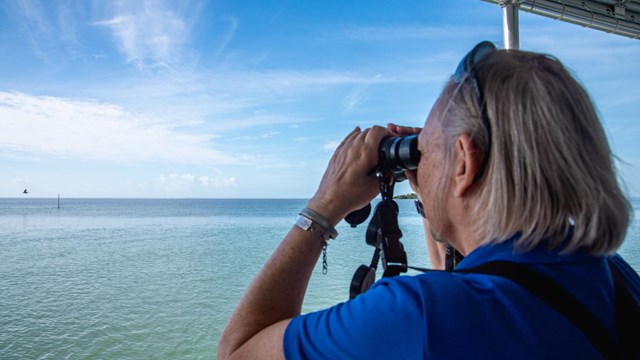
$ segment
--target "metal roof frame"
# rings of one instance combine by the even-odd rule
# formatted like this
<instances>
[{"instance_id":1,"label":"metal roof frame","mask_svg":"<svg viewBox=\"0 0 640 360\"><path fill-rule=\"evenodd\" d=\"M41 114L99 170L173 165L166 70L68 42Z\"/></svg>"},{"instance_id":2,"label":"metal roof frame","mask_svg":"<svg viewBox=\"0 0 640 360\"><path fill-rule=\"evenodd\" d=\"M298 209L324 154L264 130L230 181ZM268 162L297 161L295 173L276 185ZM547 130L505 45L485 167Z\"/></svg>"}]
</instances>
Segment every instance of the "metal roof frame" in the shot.
<instances>
[{"instance_id":1,"label":"metal roof frame","mask_svg":"<svg viewBox=\"0 0 640 360\"><path fill-rule=\"evenodd\" d=\"M614 34L640 40L640 0L482 0L499 5L503 8L503 16L505 43L505 47L517 49L519 45L518 36L518 11L521 10L535 14Z\"/></svg>"}]
</instances>

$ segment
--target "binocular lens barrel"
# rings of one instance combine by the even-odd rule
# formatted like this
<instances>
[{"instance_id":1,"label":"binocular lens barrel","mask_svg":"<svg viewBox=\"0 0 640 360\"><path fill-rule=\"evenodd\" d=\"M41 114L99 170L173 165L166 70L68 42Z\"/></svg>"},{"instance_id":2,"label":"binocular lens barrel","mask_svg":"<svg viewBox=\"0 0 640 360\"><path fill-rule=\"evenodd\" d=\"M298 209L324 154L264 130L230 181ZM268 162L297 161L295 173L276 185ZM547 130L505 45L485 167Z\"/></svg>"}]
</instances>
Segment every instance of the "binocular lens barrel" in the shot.
<instances>
[{"instance_id":1,"label":"binocular lens barrel","mask_svg":"<svg viewBox=\"0 0 640 360\"><path fill-rule=\"evenodd\" d=\"M389 137L382 140L379 147L379 169L386 171L392 171L395 173L402 173L406 170L414 170L417 168L420 157L420 153L417 148L417 135L408 135L410 136Z\"/></svg>"},{"instance_id":2,"label":"binocular lens barrel","mask_svg":"<svg viewBox=\"0 0 640 360\"><path fill-rule=\"evenodd\" d=\"M383 172L390 172L396 182L406 181L405 170L416 170L420 157L420 153L417 148L417 135L408 135L410 136L390 137L384 138L379 145L379 155L378 164L375 170ZM369 217L371 210L371 204L367 204L364 208L352 212L344 219L353 227L355 227L363 222ZM369 243L369 237L374 235L367 234L367 238Z\"/></svg>"}]
</instances>

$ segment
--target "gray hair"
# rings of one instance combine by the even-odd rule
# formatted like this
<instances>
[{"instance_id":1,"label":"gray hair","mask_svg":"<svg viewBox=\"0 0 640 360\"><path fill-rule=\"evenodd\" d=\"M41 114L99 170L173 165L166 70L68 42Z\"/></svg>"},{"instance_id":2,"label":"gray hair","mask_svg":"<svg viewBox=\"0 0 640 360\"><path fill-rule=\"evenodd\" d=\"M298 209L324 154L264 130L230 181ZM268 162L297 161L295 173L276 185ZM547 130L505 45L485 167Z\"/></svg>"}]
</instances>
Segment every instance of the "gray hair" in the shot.
<instances>
[{"instance_id":1,"label":"gray hair","mask_svg":"<svg viewBox=\"0 0 640 360\"><path fill-rule=\"evenodd\" d=\"M548 238L552 247L562 246L562 251L568 253L581 249L595 255L611 254L622 244L630 220L631 208L618 183L611 152L604 132L595 109L587 93L558 60L547 55L521 51L500 51L490 55L476 66L477 78L483 92L492 135L488 164L484 175L474 187L480 202L470 215L474 216L477 232L486 243L503 241L516 234L522 234L516 243L517 250L526 251ZM445 138L445 162L449 167L453 162L453 145L460 135L469 134L474 142L483 150L487 140L475 94L468 78L459 85L450 80L443 92L446 107L441 123ZM569 240L563 241L572 230L573 234Z\"/></svg>"}]
</instances>

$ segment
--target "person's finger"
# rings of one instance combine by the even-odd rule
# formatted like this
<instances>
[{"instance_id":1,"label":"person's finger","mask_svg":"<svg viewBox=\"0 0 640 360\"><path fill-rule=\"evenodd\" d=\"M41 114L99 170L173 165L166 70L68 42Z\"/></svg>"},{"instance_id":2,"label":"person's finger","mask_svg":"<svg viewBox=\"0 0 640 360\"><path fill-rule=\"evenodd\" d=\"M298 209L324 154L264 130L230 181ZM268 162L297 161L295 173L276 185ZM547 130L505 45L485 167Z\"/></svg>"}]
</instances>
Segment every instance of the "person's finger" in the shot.
<instances>
[{"instance_id":1,"label":"person's finger","mask_svg":"<svg viewBox=\"0 0 640 360\"><path fill-rule=\"evenodd\" d=\"M338 146L335 151L336 153L340 149L346 144L350 142L360 134L361 130L359 126L355 126L357 127L349 133L341 142Z\"/></svg>"},{"instance_id":2,"label":"person's finger","mask_svg":"<svg viewBox=\"0 0 640 360\"><path fill-rule=\"evenodd\" d=\"M387 128L398 136L401 136L417 134L423 129L419 127L415 127L401 126L395 124L389 123L387 126Z\"/></svg>"},{"instance_id":3,"label":"person's finger","mask_svg":"<svg viewBox=\"0 0 640 360\"><path fill-rule=\"evenodd\" d=\"M353 138L354 140L360 133L360 126L356 126L355 129L351 130L351 132L344 137L340 143L333 152L333 154L334 158L337 154L341 152L343 147L344 147L348 144L353 142Z\"/></svg>"},{"instance_id":4,"label":"person's finger","mask_svg":"<svg viewBox=\"0 0 640 360\"><path fill-rule=\"evenodd\" d=\"M372 146L378 147L383 138L384 138L393 134L386 128L379 126L375 126L370 128L366 135L365 142Z\"/></svg>"}]
</instances>

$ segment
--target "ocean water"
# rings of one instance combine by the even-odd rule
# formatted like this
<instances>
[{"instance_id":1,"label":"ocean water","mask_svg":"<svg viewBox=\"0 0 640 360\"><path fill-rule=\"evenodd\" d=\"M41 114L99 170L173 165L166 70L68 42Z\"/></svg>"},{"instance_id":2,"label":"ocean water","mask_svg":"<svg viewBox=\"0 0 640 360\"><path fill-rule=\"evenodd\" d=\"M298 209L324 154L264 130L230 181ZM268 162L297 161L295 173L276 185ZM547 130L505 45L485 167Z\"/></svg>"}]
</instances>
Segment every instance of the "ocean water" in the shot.
<instances>
[{"instance_id":1,"label":"ocean water","mask_svg":"<svg viewBox=\"0 0 640 360\"><path fill-rule=\"evenodd\" d=\"M0 359L210 359L216 357L217 341L226 322L249 282L289 229L297 213L305 205L306 200L204 200L62 199L60 210L55 199L0 199ZM373 249L364 243L365 226L352 229L342 222L338 227L341 236L328 247L328 274L322 275L320 265L316 266L303 308L305 312L323 308L347 299L351 276L359 264L369 264ZM404 234L403 240L410 265L429 267L421 222L410 200L400 200L400 225ZM640 201L636 198L632 201L636 214L620 253L640 272Z\"/></svg>"}]
</instances>

